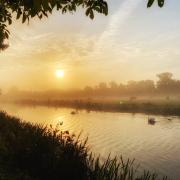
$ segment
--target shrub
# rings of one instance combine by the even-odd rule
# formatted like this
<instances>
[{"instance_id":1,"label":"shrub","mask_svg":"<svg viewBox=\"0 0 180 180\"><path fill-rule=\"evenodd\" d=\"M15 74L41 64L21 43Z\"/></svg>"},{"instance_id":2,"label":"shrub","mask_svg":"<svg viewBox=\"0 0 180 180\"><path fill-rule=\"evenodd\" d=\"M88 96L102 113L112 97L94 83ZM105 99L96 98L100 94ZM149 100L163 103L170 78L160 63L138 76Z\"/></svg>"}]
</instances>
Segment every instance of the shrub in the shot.
<instances>
[{"instance_id":1,"label":"shrub","mask_svg":"<svg viewBox=\"0 0 180 180\"><path fill-rule=\"evenodd\" d=\"M87 141L83 142L79 141L79 136L70 135L68 131L59 131L58 126L55 128L48 128L38 124L34 125L33 124L24 122L17 118L9 116L4 112L0 112L0 179L3 180L157 180L157 175L145 171L139 175L137 169L134 165L134 161L127 160L125 163L122 158L118 159L118 158L111 159L110 155L105 162L101 162L99 157L95 158L88 150Z\"/></svg>"}]
</instances>

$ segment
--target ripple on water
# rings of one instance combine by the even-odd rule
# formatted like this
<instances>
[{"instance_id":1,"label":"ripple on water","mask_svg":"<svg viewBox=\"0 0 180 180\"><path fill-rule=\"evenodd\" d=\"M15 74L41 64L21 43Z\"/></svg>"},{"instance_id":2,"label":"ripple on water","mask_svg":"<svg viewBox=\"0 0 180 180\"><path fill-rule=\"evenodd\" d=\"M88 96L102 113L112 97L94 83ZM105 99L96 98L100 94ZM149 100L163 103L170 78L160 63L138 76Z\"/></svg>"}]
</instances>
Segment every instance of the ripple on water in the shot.
<instances>
[{"instance_id":1,"label":"ripple on water","mask_svg":"<svg viewBox=\"0 0 180 180\"><path fill-rule=\"evenodd\" d=\"M89 144L93 152L100 154L104 159L111 152L112 155L122 155L125 157L136 158L137 163L141 163L141 167L155 171L155 170L162 174L179 179L180 175L180 127L180 117L171 117L172 120L168 120L167 117L159 116L156 117L157 123L153 126L148 125L147 120L147 115L139 114L134 115L126 113L109 113L97 112L86 113L85 111L81 111L77 114L73 116L69 113L73 110L65 108L57 109L43 107L33 108L28 108L24 109L23 107L17 108L9 108L4 106L4 110L13 115L21 117L32 122L44 123L56 125L60 121L64 121L62 129L77 133L83 130L82 139L89 136Z\"/></svg>"}]
</instances>

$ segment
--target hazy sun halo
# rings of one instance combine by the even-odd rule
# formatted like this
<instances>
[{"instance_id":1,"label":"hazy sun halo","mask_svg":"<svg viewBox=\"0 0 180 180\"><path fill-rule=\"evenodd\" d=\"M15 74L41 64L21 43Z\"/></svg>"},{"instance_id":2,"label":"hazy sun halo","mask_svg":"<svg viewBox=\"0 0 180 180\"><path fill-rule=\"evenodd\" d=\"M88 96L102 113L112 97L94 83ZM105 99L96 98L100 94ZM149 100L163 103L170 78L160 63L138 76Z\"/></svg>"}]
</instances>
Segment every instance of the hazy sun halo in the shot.
<instances>
[{"instance_id":1,"label":"hazy sun halo","mask_svg":"<svg viewBox=\"0 0 180 180\"><path fill-rule=\"evenodd\" d=\"M55 73L57 78L63 78L64 76L64 70L60 69L58 69L58 71L57 69Z\"/></svg>"}]
</instances>

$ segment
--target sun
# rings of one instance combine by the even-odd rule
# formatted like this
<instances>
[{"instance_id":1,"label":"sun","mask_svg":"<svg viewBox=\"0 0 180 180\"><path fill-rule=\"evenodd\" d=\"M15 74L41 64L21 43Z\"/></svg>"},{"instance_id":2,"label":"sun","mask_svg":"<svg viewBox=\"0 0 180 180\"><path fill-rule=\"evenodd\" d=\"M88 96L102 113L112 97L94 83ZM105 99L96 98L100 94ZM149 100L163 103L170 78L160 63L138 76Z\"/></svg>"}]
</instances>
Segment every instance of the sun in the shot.
<instances>
[{"instance_id":1,"label":"sun","mask_svg":"<svg viewBox=\"0 0 180 180\"><path fill-rule=\"evenodd\" d=\"M57 78L63 78L64 76L64 70L60 69L58 69L58 71L57 69L55 73Z\"/></svg>"}]
</instances>

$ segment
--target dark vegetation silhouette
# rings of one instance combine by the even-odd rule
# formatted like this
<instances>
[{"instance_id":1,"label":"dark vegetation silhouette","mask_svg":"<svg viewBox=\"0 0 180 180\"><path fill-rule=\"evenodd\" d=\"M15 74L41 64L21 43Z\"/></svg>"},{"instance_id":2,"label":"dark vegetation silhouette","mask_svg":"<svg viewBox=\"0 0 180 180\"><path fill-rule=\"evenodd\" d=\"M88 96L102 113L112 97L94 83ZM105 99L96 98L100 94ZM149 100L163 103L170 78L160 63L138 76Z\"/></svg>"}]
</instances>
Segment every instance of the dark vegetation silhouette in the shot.
<instances>
[{"instance_id":1,"label":"dark vegetation silhouette","mask_svg":"<svg viewBox=\"0 0 180 180\"><path fill-rule=\"evenodd\" d=\"M76 11L78 7L83 7L85 10L85 14L92 19L94 18L94 13L97 12L106 15L108 14L108 6L106 1L102 0L1 0L0 3L0 50L3 50L9 46L4 42L9 38L10 33L7 26L12 24L13 20L13 15L16 16L16 19L21 19L22 23L29 22L30 19L36 17L40 19L44 17L48 17L53 11L54 10L60 11L63 15L64 14L68 12L72 13Z\"/></svg>"},{"instance_id":2,"label":"dark vegetation silhouette","mask_svg":"<svg viewBox=\"0 0 180 180\"><path fill-rule=\"evenodd\" d=\"M4 112L0 112L0 179L5 180L51 180L102 180L163 180L167 180L167 177L160 177L156 174L140 170L133 160L123 160L123 158L110 158L110 155L105 161L101 162L100 157L94 157L88 148L87 141L83 142L77 137L70 135L68 131L59 131L58 125L56 128L50 127L50 128L23 122L18 118L9 116Z\"/></svg>"},{"instance_id":3,"label":"dark vegetation silhouette","mask_svg":"<svg viewBox=\"0 0 180 180\"><path fill-rule=\"evenodd\" d=\"M165 0L148 0L147 7L151 7L155 1L158 3L159 7L163 7Z\"/></svg>"},{"instance_id":4,"label":"dark vegetation silhouette","mask_svg":"<svg viewBox=\"0 0 180 180\"><path fill-rule=\"evenodd\" d=\"M108 5L106 1L104 0L1 0L0 3L0 50L4 50L8 47L8 43L5 42L9 39L9 37L10 33L8 29L8 25L11 25L13 21L13 15L16 16L16 19L21 19L22 23L29 22L30 19L36 17L40 19L44 17L48 17L55 9L63 13L72 12L70 13L76 12L77 7L82 7L86 10L85 14L92 19L94 18L94 12L97 12L106 15L108 14ZM155 0L148 0L147 7L151 7ZM157 0L159 6L162 7L164 4L164 0Z\"/></svg>"}]
</instances>

